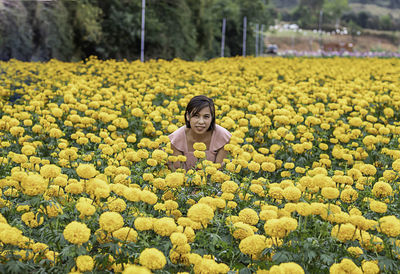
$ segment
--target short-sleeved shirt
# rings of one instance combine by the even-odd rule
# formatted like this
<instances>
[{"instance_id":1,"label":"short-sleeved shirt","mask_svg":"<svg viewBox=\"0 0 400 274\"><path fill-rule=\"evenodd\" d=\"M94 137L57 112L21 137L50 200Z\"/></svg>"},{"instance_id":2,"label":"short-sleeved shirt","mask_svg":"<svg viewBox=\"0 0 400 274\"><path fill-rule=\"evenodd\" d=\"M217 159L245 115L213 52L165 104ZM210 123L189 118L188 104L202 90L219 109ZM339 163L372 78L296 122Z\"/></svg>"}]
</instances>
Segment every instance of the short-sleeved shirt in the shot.
<instances>
[{"instance_id":1,"label":"short-sleeved shirt","mask_svg":"<svg viewBox=\"0 0 400 274\"><path fill-rule=\"evenodd\" d=\"M186 135L186 126L183 126L178 129L168 136L170 140L172 145L174 145L177 150L181 151L186 158L186 168L187 170L196 165L197 159L194 155L193 152L188 150ZM215 129L213 131L211 138L210 144L208 150L205 151L206 155L206 159L215 162L218 151L225 146L229 142L231 137L231 133L227 130L219 125L215 125Z\"/></svg>"}]
</instances>

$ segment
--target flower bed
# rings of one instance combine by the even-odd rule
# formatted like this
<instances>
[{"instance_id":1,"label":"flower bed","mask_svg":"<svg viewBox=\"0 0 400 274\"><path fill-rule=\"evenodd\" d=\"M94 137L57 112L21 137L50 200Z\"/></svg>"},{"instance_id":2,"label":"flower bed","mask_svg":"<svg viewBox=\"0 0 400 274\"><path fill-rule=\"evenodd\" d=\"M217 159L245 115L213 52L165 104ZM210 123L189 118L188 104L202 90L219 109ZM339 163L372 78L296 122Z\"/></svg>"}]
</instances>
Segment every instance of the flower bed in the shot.
<instances>
[{"instance_id":1,"label":"flower bed","mask_svg":"<svg viewBox=\"0 0 400 274\"><path fill-rule=\"evenodd\" d=\"M0 62L0 220L0 272L17 273L30 271L63 273L92 271L98 273L121 272L126 273L171 272L226 273L230 270L264 273L363 273L394 272L399 269L400 235L399 203L400 139L400 59L312 58L253 58L217 58L207 62L164 61L134 62L101 61L94 58L78 63L64 63L53 60L47 63ZM234 134L225 149L231 153L223 168L200 159L197 170L168 170L165 162L183 160L173 155L167 135L184 124L184 107L195 94L205 94L215 99L217 123Z\"/></svg>"}]
</instances>

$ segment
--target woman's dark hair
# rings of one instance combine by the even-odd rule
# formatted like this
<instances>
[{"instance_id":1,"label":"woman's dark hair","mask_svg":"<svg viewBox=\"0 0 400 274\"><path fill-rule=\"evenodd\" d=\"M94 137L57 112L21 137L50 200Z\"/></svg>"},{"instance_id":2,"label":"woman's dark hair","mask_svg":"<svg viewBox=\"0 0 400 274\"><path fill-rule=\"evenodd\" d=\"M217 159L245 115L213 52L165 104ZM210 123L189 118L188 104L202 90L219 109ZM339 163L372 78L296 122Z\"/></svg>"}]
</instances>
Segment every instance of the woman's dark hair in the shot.
<instances>
[{"instance_id":1,"label":"woman's dark hair","mask_svg":"<svg viewBox=\"0 0 400 274\"><path fill-rule=\"evenodd\" d=\"M211 113L212 119L209 129L208 127L208 131L213 130L215 127L215 108L214 103L212 99L206 96L202 95L198 95L198 96L193 97L188 104L186 108L185 115L185 119L186 127L190 129L190 123L187 117L188 116L190 117L195 115L199 113L204 107L209 107Z\"/></svg>"}]
</instances>

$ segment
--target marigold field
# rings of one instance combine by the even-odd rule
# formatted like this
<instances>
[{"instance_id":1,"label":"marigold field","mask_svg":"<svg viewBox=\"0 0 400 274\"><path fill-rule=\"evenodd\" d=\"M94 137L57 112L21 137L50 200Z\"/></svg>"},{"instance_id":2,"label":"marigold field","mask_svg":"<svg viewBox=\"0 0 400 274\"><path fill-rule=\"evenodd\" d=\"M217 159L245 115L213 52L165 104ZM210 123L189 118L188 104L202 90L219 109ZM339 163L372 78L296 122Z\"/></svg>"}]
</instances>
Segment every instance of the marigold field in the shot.
<instances>
[{"instance_id":1,"label":"marigold field","mask_svg":"<svg viewBox=\"0 0 400 274\"><path fill-rule=\"evenodd\" d=\"M152 60L147 62L103 61L93 58L77 63L65 63L53 60L46 63L0 62L0 273L178 273L396 273L400 268L400 199L399 195L400 147L400 59L310 58L245 58L239 57L197 62ZM191 96L202 94L214 98L218 123L234 134L225 148L230 154L223 167L200 159L196 169L170 171L165 163L185 160L180 156L172 156L168 135L184 124L184 110ZM200 158L205 145L198 144L196 148Z\"/></svg>"}]
</instances>

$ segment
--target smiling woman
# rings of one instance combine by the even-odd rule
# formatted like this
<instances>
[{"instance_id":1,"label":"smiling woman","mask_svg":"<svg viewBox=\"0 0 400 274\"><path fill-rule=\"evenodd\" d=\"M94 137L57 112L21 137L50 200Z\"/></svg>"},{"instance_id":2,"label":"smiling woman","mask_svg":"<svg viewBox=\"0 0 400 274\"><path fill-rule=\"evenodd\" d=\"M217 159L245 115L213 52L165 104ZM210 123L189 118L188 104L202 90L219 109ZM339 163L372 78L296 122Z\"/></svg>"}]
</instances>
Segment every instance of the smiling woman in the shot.
<instances>
[{"instance_id":1,"label":"smiling woman","mask_svg":"<svg viewBox=\"0 0 400 274\"><path fill-rule=\"evenodd\" d=\"M178 129L168 136L171 142L171 146L174 152L174 155L182 155L186 156L186 162L183 163L185 169L187 170L195 166L197 159L194 154L195 150L192 146L196 143L204 143L206 146L205 153L206 159L216 163L223 164L223 159L227 157L227 152L223 147L229 142L231 137L231 133L221 126L215 124L215 107L212 99L202 95L192 97L186 108L185 115L185 121L186 125ZM181 167L181 162L176 162L170 165L175 169Z\"/></svg>"}]
</instances>

